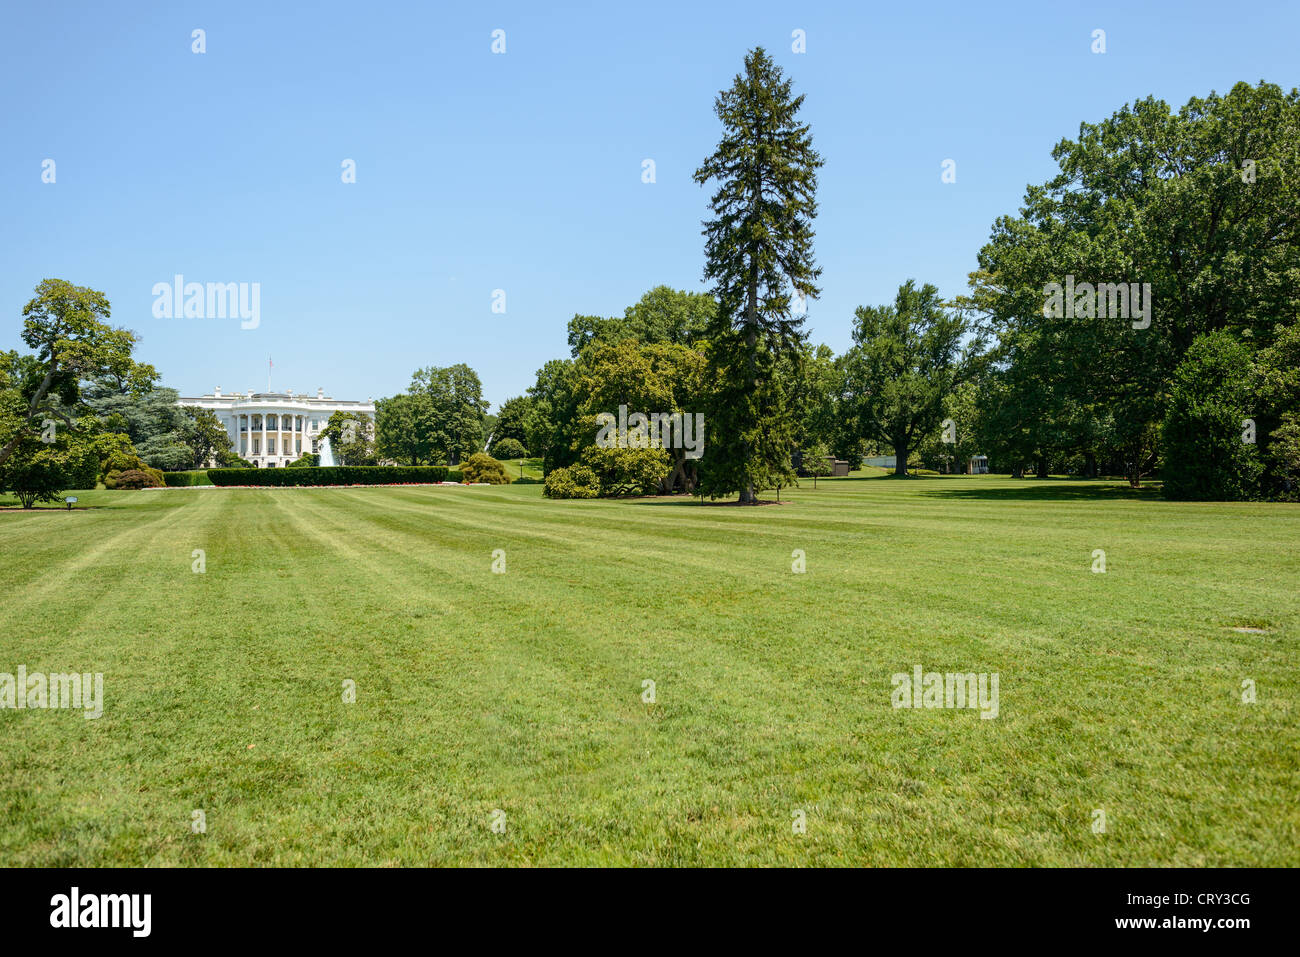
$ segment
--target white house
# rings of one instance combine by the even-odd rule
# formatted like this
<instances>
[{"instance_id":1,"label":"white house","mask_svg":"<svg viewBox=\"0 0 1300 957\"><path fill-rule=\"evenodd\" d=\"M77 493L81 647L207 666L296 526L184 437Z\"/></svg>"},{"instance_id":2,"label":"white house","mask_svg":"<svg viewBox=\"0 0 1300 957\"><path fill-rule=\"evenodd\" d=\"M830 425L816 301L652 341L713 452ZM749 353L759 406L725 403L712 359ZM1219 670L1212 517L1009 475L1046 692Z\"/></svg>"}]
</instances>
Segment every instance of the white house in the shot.
<instances>
[{"instance_id":1,"label":"white house","mask_svg":"<svg viewBox=\"0 0 1300 957\"><path fill-rule=\"evenodd\" d=\"M322 454L319 433L325 429L331 414L337 411L362 413L373 419L375 409L373 401L344 401L325 396L323 389L318 389L314 397L292 392L237 393L225 395L218 386L213 393L199 397L181 397L178 405L211 410L223 422L231 439L234 452L260 467L284 467L307 452ZM328 446L326 441L322 464L327 464Z\"/></svg>"}]
</instances>

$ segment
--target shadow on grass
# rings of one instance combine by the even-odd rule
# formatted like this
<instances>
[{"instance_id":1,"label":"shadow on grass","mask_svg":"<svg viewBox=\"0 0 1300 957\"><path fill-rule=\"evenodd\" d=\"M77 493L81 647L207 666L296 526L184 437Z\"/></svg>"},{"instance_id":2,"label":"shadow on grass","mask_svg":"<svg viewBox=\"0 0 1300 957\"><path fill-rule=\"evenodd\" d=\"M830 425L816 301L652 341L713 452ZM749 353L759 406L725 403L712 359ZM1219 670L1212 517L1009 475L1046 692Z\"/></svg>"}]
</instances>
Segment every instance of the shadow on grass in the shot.
<instances>
[{"instance_id":1,"label":"shadow on grass","mask_svg":"<svg viewBox=\"0 0 1300 957\"><path fill-rule=\"evenodd\" d=\"M107 507L103 505L78 505L71 509L67 509L66 506L36 505L31 508L26 509L16 502L11 503L0 500L0 512L28 513L29 514L38 513L42 514L60 512L77 512L99 510Z\"/></svg>"},{"instance_id":2,"label":"shadow on grass","mask_svg":"<svg viewBox=\"0 0 1300 957\"><path fill-rule=\"evenodd\" d=\"M926 497L969 500L1014 501L1104 501L1127 500L1164 500L1159 484L1145 484L1139 488L1132 488L1124 481L1053 479L1025 479L1012 486L988 487L962 482L918 490L919 495Z\"/></svg>"},{"instance_id":3,"label":"shadow on grass","mask_svg":"<svg viewBox=\"0 0 1300 957\"><path fill-rule=\"evenodd\" d=\"M734 497L715 499L704 498L702 502L700 496L678 493L671 495L630 496L626 497L605 499L605 501L614 501L630 505L639 505L655 507L687 506L755 508L771 505L781 505L792 504L783 498L779 502L774 498L762 498L756 503L743 505ZM783 488L783 494L787 494L787 490Z\"/></svg>"}]
</instances>

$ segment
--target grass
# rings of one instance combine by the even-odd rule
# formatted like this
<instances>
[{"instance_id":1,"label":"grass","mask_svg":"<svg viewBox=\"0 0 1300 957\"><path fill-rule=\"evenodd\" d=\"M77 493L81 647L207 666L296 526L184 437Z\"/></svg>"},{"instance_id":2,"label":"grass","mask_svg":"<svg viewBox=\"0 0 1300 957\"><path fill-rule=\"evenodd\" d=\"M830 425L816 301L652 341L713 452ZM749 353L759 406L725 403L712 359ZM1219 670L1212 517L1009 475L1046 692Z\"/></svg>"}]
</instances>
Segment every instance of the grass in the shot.
<instances>
[{"instance_id":1,"label":"grass","mask_svg":"<svg viewBox=\"0 0 1300 957\"><path fill-rule=\"evenodd\" d=\"M72 711L0 711L0 865L578 865L1300 865L1300 722L1295 711L1300 684L1300 507L1268 504L1175 504L1110 483L980 477L830 479L781 493L788 504L761 508L701 507L695 499L547 502L539 486L82 492L77 510L0 511L0 671L103 671L106 713L96 721ZM891 708L891 674L926 670L1000 673L999 717L981 721L978 711ZM1258 702L1241 703L1242 680L1256 681ZM206 812L206 834L190 833L192 810ZM806 574L791 573L793 549L806 551ZM1106 574L1091 573L1094 549L1106 550ZM492 574L493 549L506 550L506 573ZM343 680L356 681L357 703L341 702ZM642 703L642 680L655 681L656 704ZM193 549L206 551L206 572L191 572ZM806 834L791 833L794 811L806 812ZM506 812L506 833L491 831L494 809ZM1097 808L1107 815L1107 833L1090 830Z\"/></svg>"},{"instance_id":2,"label":"grass","mask_svg":"<svg viewBox=\"0 0 1300 957\"><path fill-rule=\"evenodd\" d=\"M543 461L541 457L529 457L531 458L501 460L506 467L507 474L514 478L520 477L522 464L522 476L539 480L543 478Z\"/></svg>"}]
</instances>

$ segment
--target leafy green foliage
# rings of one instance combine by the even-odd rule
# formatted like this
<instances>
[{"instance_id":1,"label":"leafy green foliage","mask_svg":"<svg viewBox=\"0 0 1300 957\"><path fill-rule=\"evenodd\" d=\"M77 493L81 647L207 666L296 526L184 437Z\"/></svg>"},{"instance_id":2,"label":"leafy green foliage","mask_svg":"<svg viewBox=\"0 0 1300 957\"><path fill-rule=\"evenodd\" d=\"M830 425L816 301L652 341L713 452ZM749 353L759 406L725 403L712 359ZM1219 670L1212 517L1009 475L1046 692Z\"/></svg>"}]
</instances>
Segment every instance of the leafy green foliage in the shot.
<instances>
[{"instance_id":1,"label":"leafy green foliage","mask_svg":"<svg viewBox=\"0 0 1300 957\"><path fill-rule=\"evenodd\" d=\"M581 397L576 412L577 433L574 439L573 452L585 455L585 450L594 446L598 432L597 416L602 413L616 415L620 406L626 406L630 413L694 416L708 407L707 360L701 352L685 345L624 340L615 344L597 342L590 345L574 367L573 385L575 393ZM697 459L687 459L687 449L683 446L663 449L670 463L668 471L660 477L660 492L666 494L679 490L691 492L697 483ZM690 418L692 438L703 442L704 436L695 430L695 418Z\"/></svg>"},{"instance_id":2,"label":"leafy green foliage","mask_svg":"<svg viewBox=\"0 0 1300 957\"><path fill-rule=\"evenodd\" d=\"M993 378L989 437L1006 436L1004 455L1042 461L1062 453L1082 453L1102 461L1116 460L1134 486L1154 466L1159 423L1165 418L1173 373L1197 335L1224 329L1243 341L1267 343L1277 318L1300 315L1300 244L1296 233L1300 203L1300 92L1266 84L1237 83L1228 94L1194 98L1177 111L1153 97L1140 100L1097 124L1082 123L1077 139L1062 141L1053 151L1061 172L1046 184L1029 188L1021 216L999 218L972 280L972 301L998 329L999 368ZM1152 310L1147 328L1133 328L1133 317L1095 315L1090 307L1072 316L1044 314L1045 283L1064 283L1069 275L1078 283L1150 283Z\"/></svg>"},{"instance_id":3,"label":"leafy green foliage","mask_svg":"<svg viewBox=\"0 0 1300 957\"><path fill-rule=\"evenodd\" d=\"M106 487L119 490L136 490L146 488L162 487L166 484L164 474L160 471L152 469L130 469L125 471L110 473L111 485L106 479Z\"/></svg>"},{"instance_id":4,"label":"leafy green foliage","mask_svg":"<svg viewBox=\"0 0 1300 957\"><path fill-rule=\"evenodd\" d=\"M362 466L373 465L375 459L374 428L369 416L364 413L338 410L332 413L325 427L319 434L321 441L328 439L335 458L344 466Z\"/></svg>"},{"instance_id":5,"label":"leafy green foliage","mask_svg":"<svg viewBox=\"0 0 1300 957\"><path fill-rule=\"evenodd\" d=\"M494 442L492 446L492 454L494 458L507 460L524 458L528 457L528 450L516 439L508 437Z\"/></svg>"},{"instance_id":6,"label":"leafy green foliage","mask_svg":"<svg viewBox=\"0 0 1300 957\"><path fill-rule=\"evenodd\" d=\"M169 472L162 473L167 487L185 487L204 486L213 484L210 479L206 470L189 470L185 471Z\"/></svg>"},{"instance_id":7,"label":"leafy green foliage","mask_svg":"<svg viewBox=\"0 0 1300 957\"><path fill-rule=\"evenodd\" d=\"M1164 494L1170 499L1237 500L1251 496L1256 490L1261 468L1256 446L1243 440L1244 420L1250 417L1248 406L1251 365L1250 351L1224 329L1197 337L1174 373L1169 406L1162 433L1163 463L1161 470Z\"/></svg>"},{"instance_id":8,"label":"leafy green foliage","mask_svg":"<svg viewBox=\"0 0 1300 957\"><path fill-rule=\"evenodd\" d=\"M579 463L570 466L555 468L547 473L544 482L543 494L548 498L561 499L594 499L601 495L601 483L593 470L584 464Z\"/></svg>"},{"instance_id":9,"label":"leafy green foliage","mask_svg":"<svg viewBox=\"0 0 1300 957\"><path fill-rule=\"evenodd\" d=\"M492 440L492 454L500 459L522 457L498 451L497 444L507 440L515 440L522 448L527 448L529 420L532 410L532 400L526 396L517 396L508 399L502 404L491 430Z\"/></svg>"},{"instance_id":10,"label":"leafy green foliage","mask_svg":"<svg viewBox=\"0 0 1300 957\"><path fill-rule=\"evenodd\" d=\"M968 328L960 313L946 308L933 284L918 286L912 279L900 286L893 305L857 308L853 347L845 358L845 391L853 416L866 436L890 444L896 457L898 475L906 475L909 455L924 437L940 428L945 402L960 382L974 373L974 355L961 355L961 341Z\"/></svg>"},{"instance_id":11,"label":"leafy green foliage","mask_svg":"<svg viewBox=\"0 0 1300 957\"><path fill-rule=\"evenodd\" d=\"M430 367L416 370L407 392L418 400L407 414L419 438L419 449L424 450L424 460L457 464L484 447L486 436L486 413L489 404L483 399L481 381L474 370L464 363L446 367ZM414 460L416 455L402 456Z\"/></svg>"},{"instance_id":12,"label":"leafy green foliage","mask_svg":"<svg viewBox=\"0 0 1300 957\"><path fill-rule=\"evenodd\" d=\"M445 458L445 452L437 447L438 440L435 434L433 404L429 394L421 392L400 394L377 401L375 418L376 438L375 449L378 457L412 465L432 464L435 458Z\"/></svg>"},{"instance_id":13,"label":"leafy green foliage","mask_svg":"<svg viewBox=\"0 0 1300 957\"><path fill-rule=\"evenodd\" d=\"M31 509L36 502L56 500L59 492L72 484L69 480L70 464L66 446L62 450L29 437L14 445L9 457L0 467L0 492L11 492L17 497L24 509Z\"/></svg>"},{"instance_id":14,"label":"leafy green foliage","mask_svg":"<svg viewBox=\"0 0 1300 957\"><path fill-rule=\"evenodd\" d=\"M814 489L818 477L833 475L832 454L825 444L820 442L802 450L799 472L814 478Z\"/></svg>"},{"instance_id":15,"label":"leafy green foliage","mask_svg":"<svg viewBox=\"0 0 1300 957\"><path fill-rule=\"evenodd\" d=\"M672 460L667 450L659 448L604 448L592 446L583 451L582 462L596 476L601 496L641 495L651 494L658 490L659 484L672 470Z\"/></svg>"},{"instance_id":16,"label":"leafy green foliage","mask_svg":"<svg viewBox=\"0 0 1300 957\"><path fill-rule=\"evenodd\" d=\"M206 471L212 484L220 486L308 486L426 484L459 480L461 476L459 471L440 466L334 466L273 469L210 469Z\"/></svg>"},{"instance_id":17,"label":"leafy green foliage","mask_svg":"<svg viewBox=\"0 0 1300 957\"><path fill-rule=\"evenodd\" d=\"M6 352L0 368L0 466L5 462L24 439L38 436L46 419L56 419L69 429L79 428L82 403L81 384L101 376L113 376L130 391L145 392L157 377L154 367L136 363L130 356L136 340L134 333L107 325L111 307L103 293L62 280L46 279L35 288L36 296L24 306L23 342L36 353L28 357Z\"/></svg>"},{"instance_id":18,"label":"leafy green foliage","mask_svg":"<svg viewBox=\"0 0 1300 957\"><path fill-rule=\"evenodd\" d=\"M627 308L622 319L575 315L568 325L568 341L572 356L576 358L590 345L614 346L626 340L649 344L700 345L706 336L709 324L717 318L717 303L710 294L676 290L664 285L659 285L645 293L637 303Z\"/></svg>"},{"instance_id":19,"label":"leafy green foliage","mask_svg":"<svg viewBox=\"0 0 1300 957\"><path fill-rule=\"evenodd\" d=\"M461 467L462 481L467 483L510 484L510 478L501 462L485 453L480 452L470 455Z\"/></svg>"}]
</instances>

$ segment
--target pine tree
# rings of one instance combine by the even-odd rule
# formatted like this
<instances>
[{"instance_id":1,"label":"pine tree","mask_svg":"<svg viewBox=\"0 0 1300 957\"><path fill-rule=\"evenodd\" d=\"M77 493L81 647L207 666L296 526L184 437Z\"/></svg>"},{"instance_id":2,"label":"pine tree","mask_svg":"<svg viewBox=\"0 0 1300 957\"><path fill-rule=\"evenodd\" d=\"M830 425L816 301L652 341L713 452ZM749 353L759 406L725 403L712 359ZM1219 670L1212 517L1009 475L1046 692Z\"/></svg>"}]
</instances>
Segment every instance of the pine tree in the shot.
<instances>
[{"instance_id":1,"label":"pine tree","mask_svg":"<svg viewBox=\"0 0 1300 957\"><path fill-rule=\"evenodd\" d=\"M801 347L803 315L793 309L795 293L806 301L820 293L814 282L820 274L813 257L811 224L816 215L816 171L824 162L813 149L809 127L796 118L805 97L791 95L791 83L761 47L746 55L743 72L714 102L725 132L715 151L694 174L697 183L719 182L710 204L714 218L704 223L707 279L720 306L710 325L710 371L719 389L708 423L709 434L702 475L705 489L712 497L739 490L741 503L755 503L755 490L791 482L790 452L795 430L785 391L776 373L782 356Z\"/></svg>"}]
</instances>

